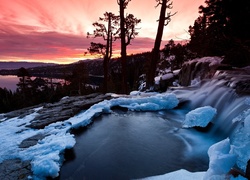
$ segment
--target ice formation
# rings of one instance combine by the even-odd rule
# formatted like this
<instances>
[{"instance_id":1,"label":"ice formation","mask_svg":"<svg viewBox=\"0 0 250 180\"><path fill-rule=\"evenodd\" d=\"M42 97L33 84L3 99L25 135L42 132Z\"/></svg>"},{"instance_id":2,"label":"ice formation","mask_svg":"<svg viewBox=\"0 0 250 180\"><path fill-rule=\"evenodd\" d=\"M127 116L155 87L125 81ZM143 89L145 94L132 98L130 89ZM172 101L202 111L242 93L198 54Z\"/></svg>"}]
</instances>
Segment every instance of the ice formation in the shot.
<instances>
[{"instance_id":1,"label":"ice formation","mask_svg":"<svg viewBox=\"0 0 250 180\"><path fill-rule=\"evenodd\" d=\"M216 109L211 107L212 106L204 106L191 111L187 114L186 115L185 119L183 123L183 127L186 128L198 126L201 127L206 127L211 120L213 119L217 112L217 110Z\"/></svg>"}]
</instances>

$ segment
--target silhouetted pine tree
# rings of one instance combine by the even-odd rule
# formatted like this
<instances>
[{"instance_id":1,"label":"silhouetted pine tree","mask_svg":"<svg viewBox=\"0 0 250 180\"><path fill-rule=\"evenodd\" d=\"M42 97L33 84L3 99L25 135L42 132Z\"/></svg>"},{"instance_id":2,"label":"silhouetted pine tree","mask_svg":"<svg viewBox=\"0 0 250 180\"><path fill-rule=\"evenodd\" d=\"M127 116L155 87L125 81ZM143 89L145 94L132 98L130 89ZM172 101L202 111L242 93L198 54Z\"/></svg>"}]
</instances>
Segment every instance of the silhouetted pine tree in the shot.
<instances>
[{"instance_id":1,"label":"silhouetted pine tree","mask_svg":"<svg viewBox=\"0 0 250 180\"><path fill-rule=\"evenodd\" d=\"M171 9L173 8L172 4L174 3L169 0L156 0L157 4L156 8L157 7L160 5L161 5L161 9L160 14L158 28L155 41L153 50L152 51L152 56L150 62L150 66L149 71L147 74L147 80L146 85L147 83L147 88L149 88L154 85L154 79L156 71L156 68L157 62L160 58L159 56L161 43L164 27L165 26L167 26L171 20L171 17L175 15L177 13L172 14L171 12L168 12L166 16L166 11L167 9Z\"/></svg>"},{"instance_id":2,"label":"silhouetted pine tree","mask_svg":"<svg viewBox=\"0 0 250 180\"><path fill-rule=\"evenodd\" d=\"M88 49L90 53L93 53L102 54L104 59L103 63L104 71L104 77L103 92L105 93L107 92L108 74L108 65L110 60L112 56L112 47L113 41L117 39L116 35L118 34L118 30L119 16L117 16L110 12L105 12L103 18L100 17L98 22L93 23L93 25L96 29L94 30L93 35L95 37L101 37L106 41L106 45L99 43L91 43L91 47ZM90 33L88 33L88 36L90 36Z\"/></svg>"},{"instance_id":3,"label":"silhouetted pine tree","mask_svg":"<svg viewBox=\"0 0 250 180\"><path fill-rule=\"evenodd\" d=\"M129 14L125 16L125 9L127 8L128 4L131 0L117 0L117 4L119 5L120 17L120 32L119 36L121 40L121 54L122 74L122 87L123 93L125 93L126 94L128 90L127 77L127 63L126 59L127 55L126 49L129 44L130 44L131 40L135 38L136 35L138 35L138 33L135 28L137 24L141 22L141 20L133 16L135 15Z\"/></svg>"},{"instance_id":4,"label":"silhouetted pine tree","mask_svg":"<svg viewBox=\"0 0 250 180\"><path fill-rule=\"evenodd\" d=\"M19 78L19 82L17 84L17 89L20 95L21 95L20 104L24 107L28 105L32 104L32 100L33 96L32 91L32 83L31 76L28 71L24 68L23 67L19 69L18 70L17 75Z\"/></svg>"},{"instance_id":5,"label":"silhouetted pine tree","mask_svg":"<svg viewBox=\"0 0 250 180\"><path fill-rule=\"evenodd\" d=\"M191 38L191 40L188 46L192 51L196 52L198 56L225 56L225 62L229 63L236 66L242 66L250 64L250 23L249 19L250 15L250 1L240 0L205 0L205 6L200 6L199 9L200 16L195 20L194 25L189 27L189 31Z\"/></svg>"}]
</instances>

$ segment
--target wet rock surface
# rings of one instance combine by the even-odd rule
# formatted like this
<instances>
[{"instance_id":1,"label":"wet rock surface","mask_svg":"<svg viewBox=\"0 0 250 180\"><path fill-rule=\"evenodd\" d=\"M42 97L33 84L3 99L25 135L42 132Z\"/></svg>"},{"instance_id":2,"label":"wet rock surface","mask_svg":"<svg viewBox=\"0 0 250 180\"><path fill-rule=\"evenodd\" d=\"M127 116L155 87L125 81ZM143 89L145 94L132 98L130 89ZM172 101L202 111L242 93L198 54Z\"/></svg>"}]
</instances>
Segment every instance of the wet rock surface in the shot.
<instances>
[{"instance_id":1,"label":"wet rock surface","mask_svg":"<svg viewBox=\"0 0 250 180\"><path fill-rule=\"evenodd\" d=\"M19 144L19 148L28 148L37 144L39 140L41 140L45 137L47 136L42 134L38 134L36 135L26 139Z\"/></svg>"},{"instance_id":2,"label":"wet rock surface","mask_svg":"<svg viewBox=\"0 0 250 180\"><path fill-rule=\"evenodd\" d=\"M33 128L37 129L41 129L50 124L53 123L66 120L80 112L80 111L85 110L89 108L93 105L104 100L105 99L109 99L110 97L109 95L97 94L91 94L89 95L83 96L67 97L56 103L50 104L46 104L42 109L37 112L39 115L35 117L35 119L31 121L31 124L27 126Z\"/></svg>"},{"instance_id":3,"label":"wet rock surface","mask_svg":"<svg viewBox=\"0 0 250 180\"><path fill-rule=\"evenodd\" d=\"M54 103L42 104L10 112L5 114L4 115L5 120L16 117L21 118L34 112L34 108L43 107L42 109L37 112L39 114L32 121L30 125L26 126L28 127L36 129L42 129L46 126L52 123L53 123L66 120L80 112L80 111L85 110L92 106L92 105L102 101L106 99L110 99L111 97L112 96L106 94L94 93L95 94L91 94L84 96L78 96L66 97L61 100L58 102Z\"/></svg>"},{"instance_id":4,"label":"wet rock surface","mask_svg":"<svg viewBox=\"0 0 250 180\"><path fill-rule=\"evenodd\" d=\"M93 105L104 100L105 99L109 99L110 97L109 95L97 94L89 94L91 95L83 96L69 97L65 98L58 102L53 104L46 104L42 109L37 112L39 115L34 119L28 127L34 128L37 129L41 129L50 124L53 123L66 120L75 115L81 111L89 108Z\"/></svg>"},{"instance_id":5,"label":"wet rock surface","mask_svg":"<svg viewBox=\"0 0 250 180\"><path fill-rule=\"evenodd\" d=\"M241 81L237 83L236 88L236 92L239 94L250 94L250 80L244 80L246 81Z\"/></svg>"},{"instance_id":6,"label":"wet rock surface","mask_svg":"<svg viewBox=\"0 0 250 180\"><path fill-rule=\"evenodd\" d=\"M18 110L12 111L7 113L1 116L3 117L0 118L6 118L6 120L12 118L16 117L21 118L32 113L34 113L34 108L40 107L44 105L43 104L39 104L41 105L29 107Z\"/></svg>"},{"instance_id":7,"label":"wet rock surface","mask_svg":"<svg viewBox=\"0 0 250 180\"><path fill-rule=\"evenodd\" d=\"M0 163L0 179L3 180L13 180L17 179L20 180L24 180L28 179L28 177L32 175L31 170L31 168L30 161L22 161L19 159L14 159L12 160L7 160Z\"/></svg>"},{"instance_id":8,"label":"wet rock surface","mask_svg":"<svg viewBox=\"0 0 250 180\"><path fill-rule=\"evenodd\" d=\"M238 68L240 69L224 70L217 71L217 74L214 76L219 79L224 79L226 83L225 85L226 85L231 88L235 89L236 93L240 95L243 95L250 94L250 68Z\"/></svg>"},{"instance_id":9,"label":"wet rock surface","mask_svg":"<svg viewBox=\"0 0 250 180\"><path fill-rule=\"evenodd\" d=\"M214 57L214 59L213 60L218 63L215 63L212 61L209 61L204 58L201 59L202 61L199 59L190 61L191 62L184 63L181 70L179 74L179 84L183 86L189 86L192 84L192 80L197 79L202 80L216 78L219 80L224 80L225 82L225 86L227 86L234 89L238 95L250 94L250 66L245 67L241 68L232 67L232 66L225 64L220 64L219 61L220 57Z\"/></svg>"},{"instance_id":10,"label":"wet rock surface","mask_svg":"<svg viewBox=\"0 0 250 180\"><path fill-rule=\"evenodd\" d=\"M191 81L197 78L202 79L211 79L215 73L220 64L220 62L222 59L218 57L212 57L214 58L209 57L205 57L200 59L195 59L191 61L184 63L181 70L179 74L179 84L183 86L189 86L191 83Z\"/></svg>"}]
</instances>

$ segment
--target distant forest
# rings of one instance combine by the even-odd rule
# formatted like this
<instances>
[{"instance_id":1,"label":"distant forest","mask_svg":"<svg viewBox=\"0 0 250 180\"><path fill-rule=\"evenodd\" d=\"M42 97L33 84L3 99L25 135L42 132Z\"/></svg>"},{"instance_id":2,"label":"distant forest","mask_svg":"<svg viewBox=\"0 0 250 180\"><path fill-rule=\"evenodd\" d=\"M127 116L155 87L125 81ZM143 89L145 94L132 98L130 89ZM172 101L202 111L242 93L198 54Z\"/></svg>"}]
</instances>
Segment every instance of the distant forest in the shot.
<instances>
[{"instance_id":1,"label":"distant forest","mask_svg":"<svg viewBox=\"0 0 250 180\"><path fill-rule=\"evenodd\" d=\"M103 17L93 24L96 29L93 34L88 33L88 36L100 36L107 40L105 44L93 42L90 44L89 53L95 53L100 54L101 60L81 61L68 65L58 65L25 69L21 68L11 71L1 71L0 74L13 74L19 76L19 81L16 92L0 88L0 113L6 112L25 107L47 102L54 102L59 100L64 96L89 94L95 92L103 93L107 92L122 93L127 93L133 90L137 90L142 83L146 83L147 85L144 90L155 90L152 83L155 76L167 69L171 71L181 68L183 63L198 57L211 56L220 56L225 58L222 63L237 67L242 67L250 65L250 1L242 0L206 0L205 5L199 7L199 16L194 22L194 24L189 26L190 41L186 44L175 43L174 40L170 40L163 49L159 49L164 25L168 25L175 13L167 12L165 10L171 10L173 3L169 0L156 0L157 6L161 6L159 24L160 29L157 33L154 47L152 47L152 52L146 52L134 55L127 56L126 51L126 47L130 44L130 40L134 38L138 35L138 29L133 29L141 21L131 14L127 15L124 12L130 0L125 1L117 1L120 9L124 13L117 16L112 13L105 13ZM123 49L120 58L112 58L112 42L117 38L121 38L121 45ZM42 77L54 77L65 79L65 83L54 85ZM104 28L104 22L108 22L108 27ZM36 79L31 80L31 76L36 76ZM109 30L104 32L104 29Z\"/></svg>"}]
</instances>

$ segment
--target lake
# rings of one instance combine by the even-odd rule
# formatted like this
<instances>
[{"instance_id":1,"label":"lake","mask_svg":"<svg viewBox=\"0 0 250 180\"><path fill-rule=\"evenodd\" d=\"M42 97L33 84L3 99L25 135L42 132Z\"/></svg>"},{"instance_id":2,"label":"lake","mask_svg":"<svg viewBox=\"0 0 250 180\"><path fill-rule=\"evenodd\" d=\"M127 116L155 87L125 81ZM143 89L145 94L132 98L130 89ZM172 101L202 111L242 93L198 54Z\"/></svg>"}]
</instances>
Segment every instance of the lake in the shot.
<instances>
[{"instance_id":1,"label":"lake","mask_svg":"<svg viewBox=\"0 0 250 180\"><path fill-rule=\"evenodd\" d=\"M16 76L12 75L4 76L0 75L0 86L1 88L5 88L11 90L11 91L15 91L17 87L16 85L19 81L19 78Z\"/></svg>"},{"instance_id":2,"label":"lake","mask_svg":"<svg viewBox=\"0 0 250 180\"><path fill-rule=\"evenodd\" d=\"M17 85L18 81L19 83L19 78L17 76L11 75L4 76L0 75L0 86L1 88L5 88L11 90L12 92L16 91ZM63 84L64 82L64 80L62 79L53 78L52 81L54 83L59 83ZM37 77L31 77L32 81L33 80ZM43 79L47 79L49 78L45 78ZM50 83L50 80L49 81Z\"/></svg>"}]
</instances>

